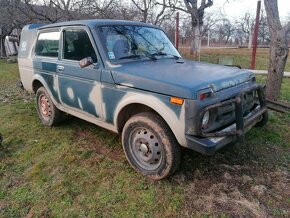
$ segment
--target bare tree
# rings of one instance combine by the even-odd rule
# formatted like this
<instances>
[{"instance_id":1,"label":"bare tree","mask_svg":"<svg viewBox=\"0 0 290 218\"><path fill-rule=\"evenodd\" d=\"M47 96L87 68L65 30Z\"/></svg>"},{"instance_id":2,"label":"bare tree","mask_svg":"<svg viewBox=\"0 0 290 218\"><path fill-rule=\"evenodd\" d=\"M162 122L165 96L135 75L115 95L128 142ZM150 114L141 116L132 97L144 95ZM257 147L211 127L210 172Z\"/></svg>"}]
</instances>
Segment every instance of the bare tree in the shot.
<instances>
[{"instance_id":1,"label":"bare tree","mask_svg":"<svg viewBox=\"0 0 290 218\"><path fill-rule=\"evenodd\" d=\"M117 19L128 20L135 20L139 15L139 11L134 7L130 4L127 4L127 5L121 2L119 2L118 1L117 6L118 11L117 11L115 16Z\"/></svg>"},{"instance_id":2,"label":"bare tree","mask_svg":"<svg viewBox=\"0 0 290 218\"><path fill-rule=\"evenodd\" d=\"M285 25L285 29L287 36L288 39L290 39L290 12L287 18L288 23Z\"/></svg>"},{"instance_id":3,"label":"bare tree","mask_svg":"<svg viewBox=\"0 0 290 218\"><path fill-rule=\"evenodd\" d=\"M13 29L17 27L15 12L14 7L15 9L15 4L12 2L8 0L1 0L0 5L0 12L1 16L0 17L0 45L1 49L0 54L1 57L5 57L7 56L5 48L5 38L12 33Z\"/></svg>"},{"instance_id":4,"label":"bare tree","mask_svg":"<svg viewBox=\"0 0 290 218\"><path fill-rule=\"evenodd\" d=\"M214 27L222 20L224 16L221 12L222 11L214 11L216 12L206 13L205 14L203 21L203 25L201 29L201 37L203 37L207 35L208 31L213 31Z\"/></svg>"},{"instance_id":5,"label":"bare tree","mask_svg":"<svg viewBox=\"0 0 290 218\"><path fill-rule=\"evenodd\" d=\"M238 31L237 32L237 38L241 39L240 40L241 46L243 43L244 42L248 42L250 41L252 36L251 35L252 30L254 25L254 20L250 13L248 12L246 12L243 17L238 18L235 22L236 22Z\"/></svg>"},{"instance_id":6,"label":"bare tree","mask_svg":"<svg viewBox=\"0 0 290 218\"><path fill-rule=\"evenodd\" d=\"M201 40L207 40L210 35L211 40L218 38L216 32L216 28L220 23L222 21L224 16L220 10L218 10L213 12L207 13L205 13L203 21L203 24L201 28L200 33ZM180 32L183 38L182 39L182 43L187 45L188 46L189 46L188 42L193 38L193 34L191 26L190 16L191 15L187 14L185 16L181 16L180 20L181 20L180 24L181 22Z\"/></svg>"},{"instance_id":7,"label":"bare tree","mask_svg":"<svg viewBox=\"0 0 290 218\"><path fill-rule=\"evenodd\" d=\"M153 0L131 0L131 1L135 6L141 13L140 14L141 16L140 21L145 22L147 22L149 14L150 11L149 11L153 4Z\"/></svg>"},{"instance_id":8,"label":"bare tree","mask_svg":"<svg viewBox=\"0 0 290 218\"><path fill-rule=\"evenodd\" d=\"M157 4L161 5L165 5L165 7L168 7L175 11L176 10L178 10L190 15L190 21L192 32L193 37L192 40L192 53L194 56L198 56L200 52L200 50L201 28L203 24L204 14L205 9L212 6L213 4L213 0L203 0L199 1L195 0L167 0L166 3L162 2L162 3L158 2Z\"/></svg>"},{"instance_id":9,"label":"bare tree","mask_svg":"<svg viewBox=\"0 0 290 218\"><path fill-rule=\"evenodd\" d=\"M131 0L132 3L135 8L139 11L138 16L139 16L138 20L143 22L147 22L151 23L155 25L161 25L166 19L170 19L173 13L173 11L168 9L166 6L166 0L162 0L162 3L157 2L157 0Z\"/></svg>"},{"instance_id":10,"label":"bare tree","mask_svg":"<svg viewBox=\"0 0 290 218\"><path fill-rule=\"evenodd\" d=\"M288 50L288 44L286 34L286 30L282 26L280 21L278 9L277 0L264 0L264 3L267 15L267 19L269 27L270 37L270 54L269 59L268 76L266 86L266 97L271 100L277 100L279 96L283 77L285 66L287 60L289 48Z\"/></svg>"},{"instance_id":11,"label":"bare tree","mask_svg":"<svg viewBox=\"0 0 290 218\"><path fill-rule=\"evenodd\" d=\"M97 0L85 0L84 3L84 5L82 13L84 13L90 18L112 19L114 19L116 15L116 11L118 11L118 7L120 7L120 3L118 6L116 0L101 0L95 1Z\"/></svg>"},{"instance_id":12,"label":"bare tree","mask_svg":"<svg viewBox=\"0 0 290 218\"><path fill-rule=\"evenodd\" d=\"M216 24L214 30L215 35L216 35L219 42L223 42L223 43L227 44L232 36L236 29L235 25L228 19L226 18L224 18Z\"/></svg>"},{"instance_id":13,"label":"bare tree","mask_svg":"<svg viewBox=\"0 0 290 218\"><path fill-rule=\"evenodd\" d=\"M16 7L17 8L17 12L23 14L24 22L27 23L33 23L31 22L38 23L54 23L61 20L63 16L62 10L56 8L53 1L48 1L44 0L41 5L37 1L27 0L22 0L24 1L19 1L19 2Z\"/></svg>"},{"instance_id":14,"label":"bare tree","mask_svg":"<svg viewBox=\"0 0 290 218\"><path fill-rule=\"evenodd\" d=\"M263 10L261 10L261 15L259 25L259 35L258 33L259 41L262 44L268 43L267 44L270 42L269 35L269 30L267 20L267 16L266 18L265 11Z\"/></svg>"}]
</instances>

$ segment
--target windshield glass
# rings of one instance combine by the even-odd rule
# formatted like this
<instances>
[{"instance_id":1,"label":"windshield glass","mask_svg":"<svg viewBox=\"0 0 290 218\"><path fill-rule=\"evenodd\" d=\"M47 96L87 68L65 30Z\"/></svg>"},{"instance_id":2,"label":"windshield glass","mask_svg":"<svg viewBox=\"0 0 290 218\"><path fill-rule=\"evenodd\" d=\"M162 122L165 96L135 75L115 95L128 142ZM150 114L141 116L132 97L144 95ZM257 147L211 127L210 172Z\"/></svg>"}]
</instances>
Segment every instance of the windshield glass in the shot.
<instances>
[{"instance_id":1,"label":"windshield glass","mask_svg":"<svg viewBox=\"0 0 290 218\"><path fill-rule=\"evenodd\" d=\"M118 26L108 26L98 27L100 34L102 43L106 51L108 58L113 62L117 62L121 60L128 59L132 60L146 58L152 59L156 60L158 56L158 58L180 58L180 55L162 30L155 28L140 26Z\"/></svg>"}]
</instances>

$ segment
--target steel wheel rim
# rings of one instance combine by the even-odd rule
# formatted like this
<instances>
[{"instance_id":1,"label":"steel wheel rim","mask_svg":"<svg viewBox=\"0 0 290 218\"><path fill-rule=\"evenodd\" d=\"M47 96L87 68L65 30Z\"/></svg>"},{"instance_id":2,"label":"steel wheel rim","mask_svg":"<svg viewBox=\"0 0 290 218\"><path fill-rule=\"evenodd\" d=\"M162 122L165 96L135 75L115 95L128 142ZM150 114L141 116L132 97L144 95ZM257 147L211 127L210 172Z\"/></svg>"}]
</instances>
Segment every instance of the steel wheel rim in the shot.
<instances>
[{"instance_id":1,"label":"steel wheel rim","mask_svg":"<svg viewBox=\"0 0 290 218\"><path fill-rule=\"evenodd\" d=\"M151 171L158 169L161 165L164 154L163 149L161 143L153 132L146 128L140 128L135 128L131 133L129 137L129 148L134 160L138 165L140 167L143 169Z\"/></svg>"},{"instance_id":2,"label":"steel wheel rim","mask_svg":"<svg viewBox=\"0 0 290 218\"><path fill-rule=\"evenodd\" d=\"M49 117L50 117L52 113L50 103L46 95L42 94L39 97L39 106L40 112L41 114L44 119L49 119Z\"/></svg>"}]
</instances>

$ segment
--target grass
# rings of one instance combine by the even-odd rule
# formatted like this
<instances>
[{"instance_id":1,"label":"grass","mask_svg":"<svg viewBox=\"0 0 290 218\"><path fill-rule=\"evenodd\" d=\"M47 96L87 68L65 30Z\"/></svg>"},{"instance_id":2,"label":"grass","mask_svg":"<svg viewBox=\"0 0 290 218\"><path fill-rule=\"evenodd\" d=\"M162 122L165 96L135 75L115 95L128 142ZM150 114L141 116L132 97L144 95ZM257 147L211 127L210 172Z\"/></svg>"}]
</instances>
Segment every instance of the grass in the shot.
<instances>
[{"instance_id":1,"label":"grass","mask_svg":"<svg viewBox=\"0 0 290 218\"><path fill-rule=\"evenodd\" d=\"M250 68L251 60L251 54L252 50L251 49L243 48L233 48L221 49L217 48L213 49L207 48L205 48L201 50L201 61L203 61L213 63L218 63L220 58L228 57L228 58L233 60L233 64L241 66L241 67L246 69ZM256 69L259 70L266 70L268 69L269 59L269 49L267 48L258 48L257 50L256 61ZM285 70L286 72L290 72L290 58L287 59ZM190 58L188 51L183 51L181 48L181 53L183 53L186 57Z\"/></svg>"},{"instance_id":2,"label":"grass","mask_svg":"<svg viewBox=\"0 0 290 218\"><path fill-rule=\"evenodd\" d=\"M207 157L188 150L183 151L183 156L180 168L176 174L167 180L155 182L147 180L132 169L127 162L122 151L119 136L115 134L79 119L71 117L58 127L48 128L41 125L35 110L34 95L22 91L16 86L19 79L18 68L16 64L6 64L4 60L0 60L0 131L4 137L3 146L0 150L0 217L124 217L220 217L265 215L270 216L289 216L289 197L285 191L285 187L289 186L288 173L290 156L289 149L289 128L290 116L285 114L271 113L269 124L265 127L252 129L246 136L246 144L240 146L230 147L222 150L212 157ZM264 185L267 189L264 195L258 196L251 191L252 187L258 185ZM290 79L285 79L283 85L282 96L289 94ZM242 179L245 175L252 179L247 182ZM265 77L259 77L259 81L264 81Z\"/></svg>"},{"instance_id":3,"label":"grass","mask_svg":"<svg viewBox=\"0 0 290 218\"><path fill-rule=\"evenodd\" d=\"M288 102L289 104L290 100L290 77L284 77L280 93L279 100L282 101L286 102L286 103ZM266 84L267 77L263 75L257 75L257 77L256 77L258 82L262 84Z\"/></svg>"}]
</instances>

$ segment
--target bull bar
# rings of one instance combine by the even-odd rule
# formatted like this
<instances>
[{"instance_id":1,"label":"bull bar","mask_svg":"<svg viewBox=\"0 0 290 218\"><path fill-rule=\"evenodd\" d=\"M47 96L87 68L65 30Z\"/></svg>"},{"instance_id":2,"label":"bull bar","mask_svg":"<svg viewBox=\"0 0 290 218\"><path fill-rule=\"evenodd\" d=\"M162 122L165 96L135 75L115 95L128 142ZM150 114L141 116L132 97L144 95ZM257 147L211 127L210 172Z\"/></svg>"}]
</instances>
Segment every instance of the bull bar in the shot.
<instances>
[{"instance_id":1,"label":"bull bar","mask_svg":"<svg viewBox=\"0 0 290 218\"><path fill-rule=\"evenodd\" d=\"M264 94L263 86L258 84L254 84L249 87L242 89L235 98L214 104L206 107L201 111L199 115L198 129L198 134L202 137L217 137L232 136L236 136L236 142L240 143L244 143L245 128L249 126L255 125L256 120L261 116L262 116L262 120L260 122L266 121L267 117L262 115L267 111L266 102ZM236 128L233 130L228 130L213 132L206 132L202 127L202 121L203 117L206 112L211 110L225 105L231 104L234 103L235 107ZM243 104L245 94L253 91L257 91L258 95L258 99L260 107L257 111L250 116L244 119L244 115Z\"/></svg>"}]
</instances>

